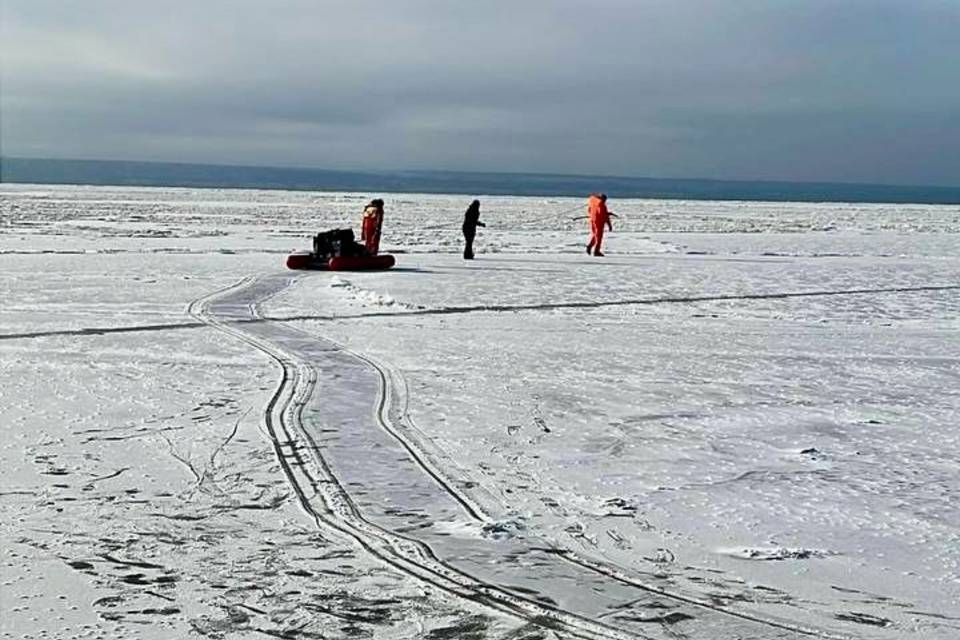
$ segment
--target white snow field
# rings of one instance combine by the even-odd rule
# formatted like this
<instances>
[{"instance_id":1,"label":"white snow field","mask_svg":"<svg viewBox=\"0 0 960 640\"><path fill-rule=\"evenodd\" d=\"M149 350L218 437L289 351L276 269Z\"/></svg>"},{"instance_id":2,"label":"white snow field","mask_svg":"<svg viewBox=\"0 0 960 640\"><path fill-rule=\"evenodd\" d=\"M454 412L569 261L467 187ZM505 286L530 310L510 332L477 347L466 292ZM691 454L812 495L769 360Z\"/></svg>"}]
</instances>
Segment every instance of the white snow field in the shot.
<instances>
[{"instance_id":1,"label":"white snow field","mask_svg":"<svg viewBox=\"0 0 960 640\"><path fill-rule=\"evenodd\" d=\"M483 197L476 261L462 261L459 225L470 196L16 185L0 184L0 537L0 635L4 638L688 638L694 640L746 638L955 639L960 632L960 207L627 200L611 199L615 229L605 240L606 258L587 256L580 198ZM383 248L397 255L396 269L374 273L287 272L282 259L321 229L358 225L362 204L378 194L387 201Z\"/></svg>"}]
</instances>

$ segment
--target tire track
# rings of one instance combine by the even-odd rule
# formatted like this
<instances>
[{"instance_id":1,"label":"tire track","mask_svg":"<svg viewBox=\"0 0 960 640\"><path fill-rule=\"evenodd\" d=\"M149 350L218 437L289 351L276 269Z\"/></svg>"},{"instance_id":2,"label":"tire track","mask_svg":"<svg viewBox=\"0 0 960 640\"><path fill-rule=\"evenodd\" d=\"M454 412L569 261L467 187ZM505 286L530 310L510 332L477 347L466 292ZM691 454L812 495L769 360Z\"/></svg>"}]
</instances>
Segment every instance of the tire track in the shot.
<instances>
[{"instance_id":1,"label":"tire track","mask_svg":"<svg viewBox=\"0 0 960 640\"><path fill-rule=\"evenodd\" d=\"M440 561L429 547L421 542L382 529L365 520L320 453L321 448L306 430L298 429L306 401L315 389L316 377L309 364L211 314L208 306L217 299L258 282L247 279L193 301L187 309L194 318L242 341L269 356L281 368L281 375L274 393L264 410L264 424L278 460L303 509L319 526L336 531L352 539L365 550L389 565L450 595L480 604L504 614L579 638L591 639L608 638L615 639L650 638L641 634L627 633L605 624L507 592L494 585L449 567ZM312 472L308 461L300 454L303 447L311 450L317 469ZM308 448L297 444L301 435L309 442ZM315 497L320 497L322 506L318 505Z\"/></svg>"},{"instance_id":2,"label":"tire track","mask_svg":"<svg viewBox=\"0 0 960 640\"><path fill-rule=\"evenodd\" d=\"M644 631L620 629L600 620L598 614L577 611L521 593L520 587L503 588L501 574L494 583L476 573L476 565L441 560L425 536L405 535L366 516L354 501L328 459L329 451L305 425L304 412L318 387L318 371L313 358L352 358L375 372L379 392L373 407L377 424L431 482L446 494L472 522L491 523L493 510L485 506L498 502L482 488L449 476L447 469L456 469L406 415L407 394L402 374L371 358L277 321L262 321L259 306L296 279L276 276L257 279L246 279L194 301L187 309L194 318L242 341L269 356L281 369L280 381L264 412L264 425L280 464L303 508L319 526L341 533L387 564L441 591L523 620L579 638L651 638L678 637L679 630L665 628L651 637ZM593 590L635 589L699 612L698 616L685 616L710 629L714 638L796 638L802 636L838 639L842 636L767 617L735 610L651 584L630 575L622 568L587 559L567 549L530 547L527 552L547 558L552 567L567 566L581 576L592 575Z\"/></svg>"},{"instance_id":3,"label":"tire track","mask_svg":"<svg viewBox=\"0 0 960 640\"><path fill-rule=\"evenodd\" d=\"M381 392L377 409L377 416L382 428L396 438L429 475L461 504L470 517L479 522L488 522L492 519L491 510L479 506L481 502L497 501L491 496L475 499L455 487L463 482L444 478L437 469L457 467L456 463L432 447L434 453L427 453L424 443L426 439L406 415L406 391L399 395L395 390L396 386L405 384L401 374L389 365L341 346L342 349L376 369L381 382ZM795 624L735 610L715 604L707 600L675 592L630 575L628 570L619 566L585 557L569 549L551 548L550 552L555 554L557 558L592 572L656 595L768 627L815 637L836 640L846 640L848 636L834 634L803 625ZM398 413L408 424L403 430L408 434L404 436L396 424L396 419L390 417L389 408L392 398L398 395L402 397L402 407ZM442 458L442 463L426 462L437 457ZM417 434L410 438L411 430Z\"/></svg>"}]
</instances>

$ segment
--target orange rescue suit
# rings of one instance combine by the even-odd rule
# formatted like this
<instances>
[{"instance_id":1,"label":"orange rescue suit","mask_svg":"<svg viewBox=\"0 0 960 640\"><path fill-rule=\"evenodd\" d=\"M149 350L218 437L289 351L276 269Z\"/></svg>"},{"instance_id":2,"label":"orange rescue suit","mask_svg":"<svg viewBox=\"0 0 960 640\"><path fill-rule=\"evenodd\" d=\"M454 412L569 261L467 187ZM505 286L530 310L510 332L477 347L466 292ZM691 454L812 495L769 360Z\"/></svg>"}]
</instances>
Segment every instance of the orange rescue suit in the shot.
<instances>
[{"instance_id":1,"label":"orange rescue suit","mask_svg":"<svg viewBox=\"0 0 960 640\"><path fill-rule=\"evenodd\" d=\"M587 247L588 255L593 249L593 255L602 256L601 245L604 233L604 227L612 228L610 221L610 215L605 202L606 198L600 194L592 194L588 197L587 208L587 214L590 233L590 238Z\"/></svg>"},{"instance_id":2,"label":"orange rescue suit","mask_svg":"<svg viewBox=\"0 0 960 640\"><path fill-rule=\"evenodd\" d=\"M383 208L371 203L365 207L363 214L361 225L361 238L366 248L371 255L377 255L379 250L380 234L383 217Z\"/></svg>"}]
</instances>

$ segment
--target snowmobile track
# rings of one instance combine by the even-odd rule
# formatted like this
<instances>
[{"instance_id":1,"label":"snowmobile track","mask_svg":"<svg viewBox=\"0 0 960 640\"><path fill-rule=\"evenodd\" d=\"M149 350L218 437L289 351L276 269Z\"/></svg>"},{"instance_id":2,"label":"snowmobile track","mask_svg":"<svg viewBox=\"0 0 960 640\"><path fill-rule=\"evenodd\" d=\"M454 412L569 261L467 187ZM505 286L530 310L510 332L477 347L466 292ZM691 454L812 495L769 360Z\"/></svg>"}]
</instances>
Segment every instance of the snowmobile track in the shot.
<instances>
[{"instance_id":1,"label":"snowmobile track","mask_svg":"<svg viewBox=\"0 0 960 640\"><path fill-rule=\"evenodd\" d=\"M281 367L281 376L276 389L264 410L264 424L278 460L303 509L320 526L344 534L383 562L454 597L471 601L534 624L580 638L611 638L615 639L646 638L650 636L627 632L516 595L444 565L426 545L398 534L380 529L363 518L320 454L320 448L307 432L296 429L305 400L312 392L315 381L309 366L274 346L233 326L235 318L219 318L209 313L209 305L217 299L258 282L247 277L231 286L192 301L187 309L191 316L248 344L272 358ZM312 474L296 443L301 435L307 439L320 473ZM321 498L322 506L309 494L308 487ZM254 314L257 309L254 303L246 308Z\"/></svg>"},{"instance_id":2,"label":"snowmobile track","mask_svg":"<svg viewBox=\"0 0 960 640\"><path fill-rule=\"evenodd\" d=\"M416 465L453 499L472 520L485 523L491 520L487 510L473 494L484 489L461 491L443 470L447 465L442 452L430 451L427 437L421 437L412 421L397 425L395 416L406 416L406 394L395 386L406 383L390 367L325 339L321 339L279 321L263 321L259 305L299 278L292 275L245 279L191 302L187 312L199 321L235 337L269 356L282 369L278 386L264 410L264 425L282 468L305 512L320 526L346 536L385 563L456 598L468 600L537 625L579 638L655 638L639 631L619 629L606 623L506 589L451 565L438 557L428 543L375 524L365 518L330 466L313 434L303 427L303 411L317 384L317 371L307 359L257 334L270 333L263 328L272 327L301 341L314 341L329 345L327 351L347 354L375 370L380 384L375 413L377 425L399 444ZM767 638L769 633L787 633L801 636L840 639L845 636L727 608L707 601L666 590L630 575L625 569L578 556L575 552L547 545L546 551L558 560L614 582L654 594L753 627L745 637ZM399 395L405 406L392 406ZM313 455L308 458L301 453L308 448Z\"/></svg>"},{"instance_id":3,"label":"snowmobile track","mask_svg":"<svg viewBox=\"0 0 960 640\"><path fill-rule=\"evenodd\" d=\"M728 609L705 600L671 592L629 575L627 571L621 567L583 557L568 549L556 548L551 545L551 552L564 561L639 589L687 604L769 627L830 640L845 640L847 637ZM398 395L391 390L395 376L388 364L383 364L370 357L341 346L344 351L367 363L377 371L381 384L381 391L378 403L377 416L381 426L397 440L432 478L455 498L472 518L479 522L489 522L491 518L479 503L455 488L455 482L445 478L439 468L453 466L453 461L445 460L443 464L433 464L427 461L430 457L422 451L422 443L411 443L391 421L389 409L391 397ZM406 407L399 411L400 415L406 415Z\"/></svg>"}]
</instances>

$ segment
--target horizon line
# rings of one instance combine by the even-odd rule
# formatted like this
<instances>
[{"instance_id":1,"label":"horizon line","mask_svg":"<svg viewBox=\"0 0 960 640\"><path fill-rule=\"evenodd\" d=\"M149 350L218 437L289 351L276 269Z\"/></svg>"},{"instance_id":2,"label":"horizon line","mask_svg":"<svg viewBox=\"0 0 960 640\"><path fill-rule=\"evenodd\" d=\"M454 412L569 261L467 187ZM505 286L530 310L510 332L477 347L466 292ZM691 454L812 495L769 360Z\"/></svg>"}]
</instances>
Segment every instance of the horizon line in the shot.
<instances>
[{"instance_id":1,"label":"horizon line","mask_svg":"<svg viewBox=\"0 0 960 640\"><path fill-rule=\"evenodd\" d=\"M359 169L267 164L239 164L211 162L102 158L54 157L25 156L0 154L0 165L3 160L26 161L160 165L172 166L291 171L311 171L331 173L379 176L394 174L434 174L496 176L533 176L553 178L632 180L636 181L735 184L747 185L752 184L810 186L865 187L885 189L916 189L949 190L960 189L960 183L951 185L944 184L894 183L757 178L660 177L629 175L552 172L517 170L513 171L419 168L377 168ZM4 180L0 166L0 183Z\"/></svg>"}]
</instances>

